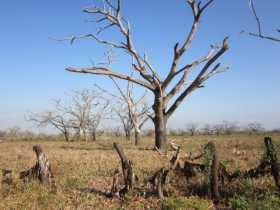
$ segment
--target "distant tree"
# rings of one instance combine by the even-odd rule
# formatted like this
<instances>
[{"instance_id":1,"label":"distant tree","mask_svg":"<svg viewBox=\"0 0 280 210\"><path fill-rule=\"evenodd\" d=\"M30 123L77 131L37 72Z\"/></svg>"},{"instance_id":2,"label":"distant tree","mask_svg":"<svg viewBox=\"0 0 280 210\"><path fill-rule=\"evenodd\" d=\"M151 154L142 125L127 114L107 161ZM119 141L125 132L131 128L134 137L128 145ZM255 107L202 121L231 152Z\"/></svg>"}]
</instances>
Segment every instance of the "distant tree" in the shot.
<instances>
[{"instance_id":1,"label":"distant tree","mask_svg":"<svg viewBox=\"0 0 280 210\"><path fill-rule=\"evenodd\" d=\"M67 38L62 40L71 40L72 44L76 39L85 38L92 38L98 43L112 48L120 50L132 57L131 69L131 73L124 73L115 70L111 67L107 65L94 65L88 68L79 68L73 67L65 68L69 72L88 73L98 75L102 75L130 81L143 87L152 92L154 97L152 109L154 113L150 116L154 124L155 130L155 146L162 151L166 152L167 148L166 128L167 122L170 117L180 105L184 99L194 91L204 86L205 81L219 72L223 72L226 68L220 68L220 63L214 64L229 48L226 37L221 45L213 47L206 55L187 64L180 64L181 61L192 42L198 28L202 15L205 11L215 0L209 0L204 4L195 0L186 0L192 11L193 19L190 31L186 34L185 39L182 44L176 43L173 50L173 58L171 62L171 66L167 74L162 78L148 59L146 54L142 55L136 48L132 36L132 30L128 21L121 15L121 4L119 0L114 4L109 0L105 0L103 6L83 9L83 11L98 17L97 23L105 23L99 29L96 34L89 34ZM100 39L100 34L104 31L113 27L117 28L123 39L122 41L118 42ZM192 71L197 67L201 67L193 81L187 83L187 79Z\"/></svg>"},{"instance_id":2,"label":"distant tree","mask_svg":"<svg viewBox=\"0 0 280 210\"><path fill-rule=\"evenodd\" d=\"M230 135L238 131L239 129L236 123L227 121L223 121L221 125L222 126L222 130L223 134Z\"/></svg>"},{"instance_id":3,"label":"distant tree","mask_svg":"<svg viewBox=\"0 0 280 210\"><path fill-rule=\"evenodd\" d=\"M213 125L213 128L212 129L214 134L218 136L222 134L223 134L224 131L223 126L222 124L217 124Z\"/></svg>"},{"instance_id":4,"label":"distant tree","mask_svg":"<svg viewBox=\"0 0 280 210\"><path fill-rule=\"evenodd\" d=\"M246 129L249 134L259 134L264 132L265 130L262 124L257 122L252 122L253 123L249 123L247 126L247 129Z\"/></svg>"},{"instance_id":5,"label":"distant tree","mask_svg":"<svg viewBox=\"0 0 280 210\"><path fill-rule=\"evenodd\" d=\"M69 119L66 115L65 113L58 112L58 110L54 110L56 111L48 111L41 113L31 113L28 118L28 121L32 122L38 127L45 127L50 125L54 127L56 129L62 134L66 142L70 141L70 134L71 124ZM57 103L55 107L60 106Z\"/></svg>"},{"instance_id":6,"label":"distant tree","mask_svg":"<svg viewBox=\"0 0 280 210\"><path fill-rule=\"evenodd\" d=\"M6 131L2 130L0 130L0 138L2 138L6 137L7 134Z\"/></svg>"},{"instance_id":7,"label":"distant tree","mask_svg":"<svg viewBox=\"0 0 280 210\"><path fill-rule=\"evenodd\" d=\"M60 100L53 100L54 104L54 107L52 111L48 111L41 113L31 113L28 118L28 120L34 123L39 127L45 127L50 125L59 130L64 137L66 141L70 141L72 131L75 131L75 137L78 139L87 141L90 136L92 141L96 140L96 135L97 129L100 123L104 116L109 105L108 101L104 99L96 92L85 89L81 91L74 91L69 104L65 104Z\"/></svg>"},{"instance_id":8,"label":"distant tree","mask_svg":"<svg viewBox=\"0 0 280 210\"><path fill-rule=\"evenodd\" d=\"M199 128L198 124L194 123L189 123L188 125L187 123L186 129L187 133L188 133L192 136L194 136L198 131L198 126Z\"/></svg>"},{"instance_id":9,"label":"distant tree","mask_svg":"<svg viewBox=\"0 0 280 210\"><path fill-rule=\"evenodd\" d=\"M213 133L213 129L210 124L206 124L201 128L201 132L206 135L211 135Z\"/></svg>"},{"instance_id":10,"label":"distant tree","mask_svg":"<svg viewBox=\"0 0 280 210\"><path fill-rule=\"evenodd\" d=\"M65 112L70 116L71 126L76 132L77 137L83 140L87 141L89 136L94 142L96 139L96 135L97 129L102 119L106 113L109 105L109 101L102 97L101 94L96 91L89 90L85 89L81 91L75 91L72 97L70 105L64 105L63 108Z\"/></svg>"},{"instance_id":11,"label":"distant tree","mask_svg":"<svg viewBox=\"0 0 280 210\"><path fill-rule=\"evenodd\" d=\"M131 138L132 131L133 127L133 125L132 121L128 112L127 106L123 106L123 104L115 104L112 108L112 109L115 113L121 122L124 133L127 140L130 140Z\"/></svg>"},{"instance_id":12,"label":"distant tree","mask_svg":"<svg viewBox=\"0 0 280 210\"><path fill-rule=\"evenodd\" d=\"M8 128L7 133L7 138L10 140L16 140L20 137L21 129L21 128L16 126L14 127Z\"/></svg>"}]
</instances>

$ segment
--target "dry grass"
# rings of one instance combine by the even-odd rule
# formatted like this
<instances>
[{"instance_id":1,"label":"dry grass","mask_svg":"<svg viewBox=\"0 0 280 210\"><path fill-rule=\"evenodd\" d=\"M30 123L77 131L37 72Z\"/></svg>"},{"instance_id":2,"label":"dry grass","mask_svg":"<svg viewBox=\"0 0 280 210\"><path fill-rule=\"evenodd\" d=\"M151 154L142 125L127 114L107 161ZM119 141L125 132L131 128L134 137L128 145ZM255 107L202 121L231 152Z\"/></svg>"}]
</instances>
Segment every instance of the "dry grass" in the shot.
<instances>
[{"instance_id":1,"label":"dry grass","mask_svg":"<svg viewBox=\"0 0 280 210\"><path fill-rule=\"evenodd\" d=\"M116 199L108 199L94 193L84 192L80 189L93 187L103 191L110 189L111 179L115 168L119 167L119 159L112 147L113 140L109 139L103 139L94 143L76 142L72 143L68 143L60 141L24 142L5 142L0 144L0 169L12 169L15 177L15 183L13 187L8 190L1 186L0 203L0 209L40 209L44 210L53 209L161 209L162 205L158 199L154 197L146 199L136 196L128 195L124 201L120 201ZM199 151L203 145L210 141L216 142L221 159L231 169L244 169L249 167L253 167L257 164L263 153L263 136L234 135L230 136L206 136L184 137L170 137L170 140L175 139L176 143L182 144L184 153ZM36 183L23 184L18 178L17 174L24 169L26 169L33 165L35 161L35 157L32 151L33 144L41 144L51 163L55 175L58 191L54 192L47 188ZM139 148L135 148L131 143L121 139L113 139L122 144L128 157L133 161L136 174L139 175L141 180L150 175L157 169L164 165L169 157L161 157L155 152L149 149L153 144L152 139L144 138ZM190 197L181 197L179 201L172 197L167 203L166 209L209 209L213 207L212 202L206 198ZM262 186L273 188L273 181L269 178L265 178L260 181L258 180L255 184ZM276 146L280 145L280 136L275 134L272 137Z\"/></svg>"}]
</instances>

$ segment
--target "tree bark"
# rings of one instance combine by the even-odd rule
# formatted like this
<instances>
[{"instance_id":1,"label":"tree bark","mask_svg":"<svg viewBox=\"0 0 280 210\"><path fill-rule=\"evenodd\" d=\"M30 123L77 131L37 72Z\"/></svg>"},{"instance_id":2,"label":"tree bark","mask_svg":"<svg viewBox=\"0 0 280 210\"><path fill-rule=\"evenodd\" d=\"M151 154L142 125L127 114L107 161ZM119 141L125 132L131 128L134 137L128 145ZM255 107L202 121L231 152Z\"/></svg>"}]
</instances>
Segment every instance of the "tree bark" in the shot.
<instances>
[{"instance_id":1,"label":"tree bark","mask_svg":"<svg viewBox=\"0 0 280 210\"><path fill-rule=\"evenodd\" d=\"M134 132L135 136L135 146L138 146L139 144L140 138L140 134L135 128L135 134Z\"/></svg>"},{"instance_id":2,"label":"tree bark","mask_svg":"<svg viewBox=\"0 0 280 210\"><path fill-rule=\"evenodd\" d=\"M20 179L27 180L35 179L39 180L40 183L45 184L50 184L53 186L55 186L54 178L49 161L44 153L43 154L42 147L38 145L34 145L36 146L33 146L33 151L35 152L37 159L36 164L31 168L25 171L20 172Z\"/></svg>"},{"instance_id":3,"label":"tree bark","mask_svg":"<svg viewBox=\"0 0 280 210\"><path fill-rule=\"evenodd\" d=\"M155 101L153 107L153 108L155 115L153 119L153 121L155 129L155 145L161 152L166 153L167 153L167 145L166 140L167 142L166 135L166 126L167 118L165 114L165 106L163 100L163 98L161 94L156 93L155 96Z\"/></svg>"},{"instance_id":4,"label":"tree bark","mask_svg":"<svg viewBox=\"0 0 280 210\"><path fill-rule=\"evenodd\" d=\"M128 127L125 131L125 134L126 140L130 141L131 137L131 131Z\"/></svg>"},{"instance_id":5,"label":"tree bark","mask_svg":"<svg viewBox=\"0 0 280 210\"><path fill-rule=\"evenodd\" d=\"M91 140L94 141L96 141L97 137L96 139L96 132L94 132L96 131L92 132L91 136Z\"/></svg>"},{"instance_id":6,"label":"tree bark","mask_svg":"<svg viewBox=\"0 0 280 210\"><path fill-rule=\"evenodd\" d=\"M67 131L64 131L64 137L66 142L69 142L70 141L69 134Z\"/></svg>"}]
</instances>

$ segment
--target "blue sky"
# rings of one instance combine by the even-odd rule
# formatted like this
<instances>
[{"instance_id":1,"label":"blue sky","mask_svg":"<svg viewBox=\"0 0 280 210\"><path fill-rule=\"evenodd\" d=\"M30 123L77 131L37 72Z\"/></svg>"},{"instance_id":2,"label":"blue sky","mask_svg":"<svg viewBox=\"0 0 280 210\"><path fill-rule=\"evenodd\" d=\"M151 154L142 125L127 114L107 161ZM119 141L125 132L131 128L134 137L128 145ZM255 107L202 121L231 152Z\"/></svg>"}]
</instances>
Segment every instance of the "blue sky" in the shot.
<instances>
[{"instance_id":1,"label":"blue sky","mask_svg":"<svg viewBox=\"0 0 280 210\"><path fill-rule=\"evenodd\" d=\"M81 12L82 8L92 5L96 0L55 0L41 1L29 0L23 1L9 0L1 0L0 5L0 23L1 27L0 40L0 99L0 128L15 126L30 127L24 120L24 115L31 110L35 112L45 110L50 106L50 99L63 97L64 93L77 89L91 88L95 82L109 88L113 86L107 79L97 76L73 74L63 70L68 66L90 66L92 61L98 62L103 59L104 47L98 46L93 40L81 40L72 45L67 42L57 42L48 38L52 37L61 38L75 34L94 33L96 29L95 24L85 22L92 17ZM204 55L212 44L220 43L225 36L230 36L230 50L221 60L223 64L231 67L228 72L218 75L207 82L206 87L193 93L176 112L169 122L168 127L183 127L188 122L207 123L215 123L225 120L239 122L243 124L250 122L259 121L269 128L280 127L280 81L279 60L280 48L279 44L239 34L241 30L256 31L256 24L248 8L247 0L216 0L204 15L197 35L192 46L184 58L185 63ZM165 75L170 66L173 47L177 41L183 41L189 29L192 18L191 11L186 4L185 0L149 0L135 1L123 0L123 15L130 20L136 47L143 53L147 52L150 59L161 75ZM274 33L270 30L280 26L279 18L280 1L272 0L266 1L256 0L257 9L264 24L264 30L269 33ZM126 59L120 57L114 66L120 69L126 69L129 64ZM114 30L103 35L110 38L119 39Z\"/></svg>"}]
</instances>

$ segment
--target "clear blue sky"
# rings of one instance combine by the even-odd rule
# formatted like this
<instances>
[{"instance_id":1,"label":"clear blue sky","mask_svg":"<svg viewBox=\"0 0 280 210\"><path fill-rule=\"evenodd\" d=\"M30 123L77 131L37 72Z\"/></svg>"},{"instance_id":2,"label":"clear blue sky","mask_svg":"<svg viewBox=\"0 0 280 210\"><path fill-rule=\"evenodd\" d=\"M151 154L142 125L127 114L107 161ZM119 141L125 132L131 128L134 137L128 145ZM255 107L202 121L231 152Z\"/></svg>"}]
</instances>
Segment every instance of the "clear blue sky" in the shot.
<instances>
[{"instance_id":1,"label":"clear blue sky","mask_svg":"<svg viewBox=\"0 0 280 210\"><path fill-rule=\"evenodd\" d=\"M113 87L106 79L97 76L73 74L63 70L68 66L89 66L92 60L97 62L103 59L104 48L97 45L92 40L83 40L71 45L67 42L50 41L49 37L56 37L61 38L69 35L95 32L95 24L84 22L91 17L81 12L82 8L93 4L95 0L50 0L46 1L28 0L23 1L9 0L1 0L0 5L0 24L1 28L0 41L0 129L16 125L26 127L23 116L29 111L38 111L47 109L50 104L50 99L62 97L64 93L74 89L89 88L95 83L109 87ZM216 0L203 17L197 37L184 60L189 61L205 54L212 43L219 43L225 36L230 35L230 50L221 60L223 64L230 66L230 70L211 79L204 88L193 93L177 111L169 123L169 127L183 127L187 122L212 123L224 120L235 121L244 124L255 121L259 121L269 128L280 127L280 68L280 44L260 40L240 34L240 30L256 31L256 24L248 8L247 0ZM143 0L139 1L123 0L123 15L130 19L136 45L141 52L147 52L154 66L159 69L160 74L164 75L170 66L173 46L178 41L182 42L190 26L192 15L185 0ZM265 1L257 0L257 8L262 19L265 24L264 28L268 33L272 28L280 27L280 1L272 0ZM124 59L120 59L115 65L123 70L128 64ZM105 34L109 37L116 37L114 32Z\"/></svg>"}]
</instances>

